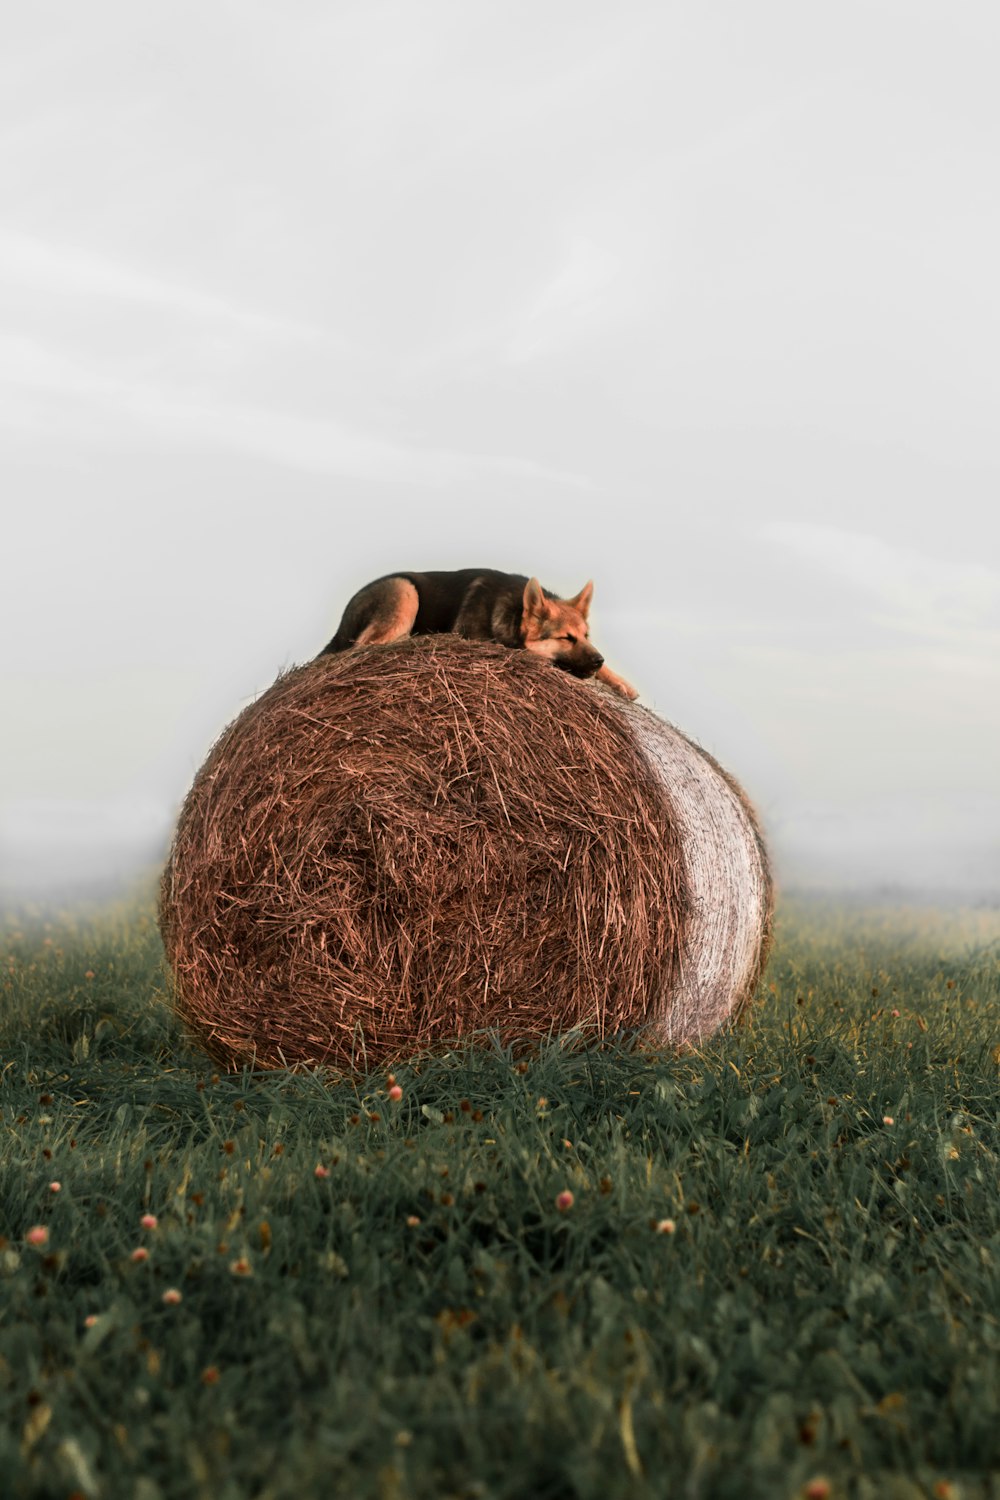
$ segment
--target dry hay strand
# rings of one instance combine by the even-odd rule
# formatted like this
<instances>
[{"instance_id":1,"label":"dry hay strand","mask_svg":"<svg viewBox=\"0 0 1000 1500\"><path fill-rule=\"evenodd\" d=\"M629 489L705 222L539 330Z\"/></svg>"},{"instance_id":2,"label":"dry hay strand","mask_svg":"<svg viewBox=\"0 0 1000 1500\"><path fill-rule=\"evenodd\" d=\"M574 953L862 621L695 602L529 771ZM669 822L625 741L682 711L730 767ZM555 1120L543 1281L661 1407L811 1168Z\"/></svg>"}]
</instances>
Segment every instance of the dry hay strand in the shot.
<instances>
[{"instance_id":1,"label":"dry hay strand","mask_svg":"<svg viewBox=\"0 0 1000 1500\"><path fill-rule=\"evenodd\" d=\"M220 736L182 807L162 886L160 921L180 1015L202 1044L227 1066L377 1066L471 1033L498 1029L511 1038L566 1032L603 1036L657 1022L680 977L688 909L684 852L668 795L617 699L521 652L439 635L326 656L282 676Z\"/></svg>"}]
</instances>

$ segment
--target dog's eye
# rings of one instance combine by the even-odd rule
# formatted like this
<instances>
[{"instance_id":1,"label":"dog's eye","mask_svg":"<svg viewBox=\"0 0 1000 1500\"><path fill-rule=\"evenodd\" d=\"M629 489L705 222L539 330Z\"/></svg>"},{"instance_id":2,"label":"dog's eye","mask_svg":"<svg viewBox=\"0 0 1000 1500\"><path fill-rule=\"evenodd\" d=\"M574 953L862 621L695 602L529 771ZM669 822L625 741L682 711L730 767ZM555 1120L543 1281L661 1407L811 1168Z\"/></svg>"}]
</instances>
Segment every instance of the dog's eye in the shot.
<instances>
[{"instance_id":1,"label":"dog's eye","mask_svg":"<svg viewBox=\"0 0 1000 1500\"><path fill-rule=\"evenodd\" d=\"M577 643L577 637L571 634L567 634L559 638L573 644Z\"/></svg>"}]
</instances>

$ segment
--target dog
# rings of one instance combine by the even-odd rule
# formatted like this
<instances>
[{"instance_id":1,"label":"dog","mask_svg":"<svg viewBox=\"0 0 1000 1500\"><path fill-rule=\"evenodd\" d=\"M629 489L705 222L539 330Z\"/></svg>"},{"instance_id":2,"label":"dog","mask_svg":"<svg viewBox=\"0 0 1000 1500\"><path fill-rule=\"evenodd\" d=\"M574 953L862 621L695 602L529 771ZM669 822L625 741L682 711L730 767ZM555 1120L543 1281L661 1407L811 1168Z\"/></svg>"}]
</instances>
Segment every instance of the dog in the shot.
<instances>
[{"instance_id":1,"label":"dog","mask_svg":"<svg viewBox=\"0 0 1000 1500\"><path fill-rule=\"evenodd\" d=\"M580 678L594 678L630 701L639 697L635 688L611 671L589 640L588 615L593 589L591 581L572 599L563 599L542 588L537 579L490 569L468 569L453 571L408 572L385 575L363 587L349 600L336 633L320 656L363 645L387 643L412 635L452 632L470 641L493 641L514 649L525 649Z\"/></svg>"}]
</instances>

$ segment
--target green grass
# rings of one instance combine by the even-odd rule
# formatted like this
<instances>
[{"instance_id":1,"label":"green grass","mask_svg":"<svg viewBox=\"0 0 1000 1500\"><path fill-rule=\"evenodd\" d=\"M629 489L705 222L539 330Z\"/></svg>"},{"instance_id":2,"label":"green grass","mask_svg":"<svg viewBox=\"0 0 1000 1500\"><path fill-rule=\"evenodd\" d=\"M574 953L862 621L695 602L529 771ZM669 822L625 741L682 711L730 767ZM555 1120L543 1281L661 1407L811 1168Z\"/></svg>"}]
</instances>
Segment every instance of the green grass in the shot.
<instances>
[{"instance_id":1,"label":"green grass","mask_svg":"<svg viewBox=\"0 0 1000 1500\"><path fill-rule=\"evenodd\" d=\"M643 1055L622 1044L582 1051L551 1045L521 1064L499 1043L395 1069L403 1099L391 1103L385 1073L332 1084L315 1075L222 1075L187 1045L165 1003L160 946L148 904L93 919L9 924L0 933L0 1469L6 1497L213 1497L507 1497L511 1500L676 1496L689 1500L796 1496L824 1476L834 1497L1000 1496L1000 1200L998 1196L1000 913L852 912L786 902L759 1004L746 1028L678 1058ZM26 1241L34 1225L49 1230L44 1247Z\"/></svg>"}]
</instances>

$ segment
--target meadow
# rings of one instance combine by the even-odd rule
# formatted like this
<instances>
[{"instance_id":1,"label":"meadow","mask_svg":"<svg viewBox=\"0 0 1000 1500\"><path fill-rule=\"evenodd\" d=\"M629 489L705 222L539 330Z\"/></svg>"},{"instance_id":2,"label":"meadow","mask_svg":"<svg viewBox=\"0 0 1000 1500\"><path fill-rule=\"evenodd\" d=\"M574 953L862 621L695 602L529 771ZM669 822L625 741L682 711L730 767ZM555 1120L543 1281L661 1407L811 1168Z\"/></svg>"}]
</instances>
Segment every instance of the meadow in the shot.
<instances>
[{"instance_id":1,"label":"meadow","mask_svg":"<svg viewBox=\"0 0 1000 1500\"><path fill-rule=\"evenodd\" d=\"M240 1500L343 1495L362 1500L467 1500L767 1499L960 1500L1000 1496L1000 912L779 904L775 950L749 1022L681 1056L644 1053L623 1039L588 1048L551 1041L529 1055L494 1040L352 1080L284 1073L227 1075L189 1045L171 1013L151 898L140 898L93 916L11 916L0 928L0 1485L7 1500Z\"/></svg>"}]
</instances>

